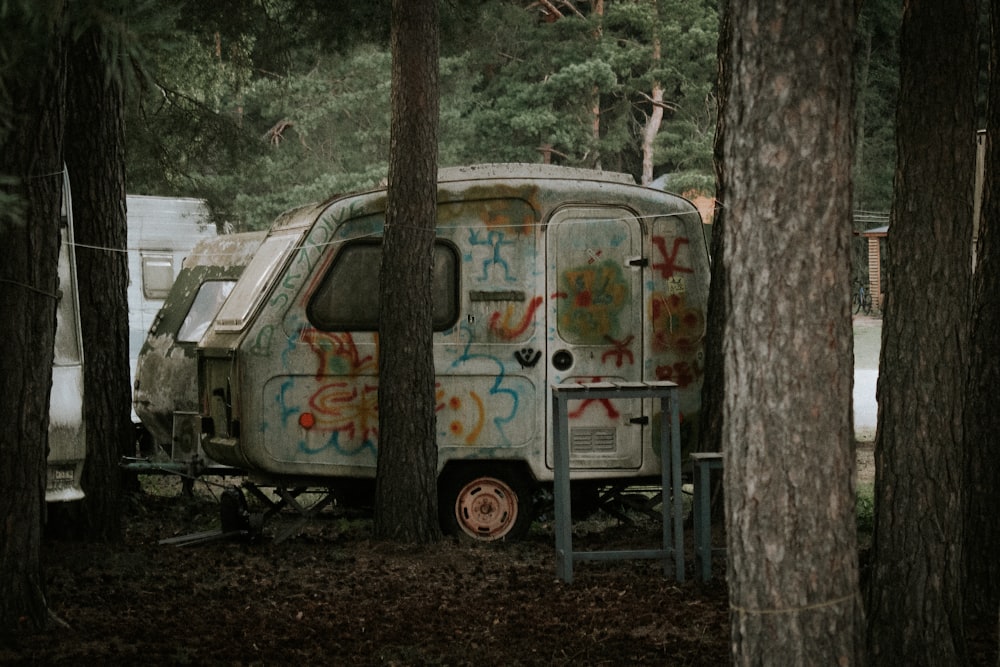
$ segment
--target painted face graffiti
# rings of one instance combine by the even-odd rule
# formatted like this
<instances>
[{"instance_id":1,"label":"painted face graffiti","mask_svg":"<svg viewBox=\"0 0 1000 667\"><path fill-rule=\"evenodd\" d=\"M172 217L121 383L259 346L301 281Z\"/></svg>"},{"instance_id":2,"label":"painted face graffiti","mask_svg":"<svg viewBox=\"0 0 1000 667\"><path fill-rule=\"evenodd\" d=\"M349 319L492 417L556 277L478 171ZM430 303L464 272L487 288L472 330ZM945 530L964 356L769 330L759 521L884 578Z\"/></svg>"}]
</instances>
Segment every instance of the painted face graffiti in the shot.
<instances>
[{"instance_id":1,"label":"painted face graffiti","mask_svg":"<svg viewBox=\"0 0 1000 667\"><path fill-rule=\"evenodd\" d=\"M439 383L436 389L436 410L439 427L446 427L451 440L458 440L464 444L471 445L476 443L485 423L485 407L482 398L474 391L467 391L465 399L457 394L448 394Z\"/></svg>"}]
</instances>

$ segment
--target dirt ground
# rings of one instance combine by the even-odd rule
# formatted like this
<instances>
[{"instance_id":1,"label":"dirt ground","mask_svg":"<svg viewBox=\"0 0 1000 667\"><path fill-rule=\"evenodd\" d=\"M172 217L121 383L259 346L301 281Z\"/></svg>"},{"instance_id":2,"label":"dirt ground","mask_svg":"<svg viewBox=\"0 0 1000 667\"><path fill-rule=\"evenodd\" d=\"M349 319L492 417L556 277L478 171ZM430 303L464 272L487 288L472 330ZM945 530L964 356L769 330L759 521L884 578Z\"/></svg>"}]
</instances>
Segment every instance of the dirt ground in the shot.
<instances>
[{"instance_id":1,"label":"dirt ground","mask_svg":"<svg viewBox=\"0 0 1000 667\"><path fill-rule=\"evenodd\" d=\"M867 485L869 486L874 484L875 469L874 462L874 444L873 440L863 440L856 443L857 447L857 482L859 486Z\"/></svg>"},{"instance_id":2,"label":"dirt ground","mask_svg":"<svg viewBox=\"0 0 1000 667\"><path fill-rule=\"evenodd\" d=\"M609 563L576 563L572 585L557 579L552 523L537 522L525 542L484 546L449 540L430 547L405 547L372 540L369 518L336 511L311 521L298 536L279 543L267 538L295 519L283 514L265 527L265 538L253 543L233 539L183 547L160 545L159 540L218 526L218 504L199 487L194 498L178 497L179 488L156 480L157 494L143 494L128 503L126 542L122 547L46 541L44 548L48 603L57 620L47 634L19 636L13 645L0 646L0 664L289 665L583 665L628 664L715 665L728 663L728 608L721 562L715 583L674 582L657 562L640 560ZM585 522L576 527L573 548L655 548L660 538L659 525L639 514L631 526L611 520Z\"/></svg>"},{"instance_id":3,"label":"dirt ground","mask_svg":"<svg viewBox=\"0 0 1000 667\"><path fill-rule=\"evenodd\" d=\"M331 510L307 524L299 535L277 544L271 537L295 519L283 514L267 525L264 538L255 542L234 539L181 547L160 544L160 540L218 527L218 503L200 484L193 497L181 497L179 484L155 477L128 504L126 537L122 547L46 540L44 545L45 575L53 626L44 634L26 634L0 641L0 664L293 665L729 665L728 605L722 558L716 558L712 583L691 582L692 564L688 553L689 580L681 584L665 576L659 562L636 560L607 563L576 563L572 585L556 578L552 523L537 521L525 542L484 546L450 540L428 547L406 547L373 541L367 516ZM639 513L627 524L605 516L573 525L575 549L628 549L656 547L660 526ZM972 642L979 664L996 664L992 630L988 640Z\"/></svg>"}]
</instances>

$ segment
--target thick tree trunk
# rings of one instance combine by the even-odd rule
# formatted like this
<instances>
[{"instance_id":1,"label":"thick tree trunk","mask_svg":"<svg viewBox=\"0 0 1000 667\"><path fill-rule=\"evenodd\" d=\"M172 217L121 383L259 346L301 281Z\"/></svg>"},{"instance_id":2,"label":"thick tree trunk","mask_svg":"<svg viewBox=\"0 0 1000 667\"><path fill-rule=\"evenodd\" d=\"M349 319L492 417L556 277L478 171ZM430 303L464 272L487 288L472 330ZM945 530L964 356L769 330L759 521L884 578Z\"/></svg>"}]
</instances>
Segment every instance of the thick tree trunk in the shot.
<instances>
[{"instance_id":1,"label":"thick tree trunk","mask_svg":"<svg viewBox=\"0 0 1000 667\"><path fill-rule=\"evenodd\" d=\"M1000 525L997 519L997 509L1000 505L1000 443L996 440L1000 429L1000 412L996 408L996 391L1000 384L1000 356L996 347L997 333L1000 329L1000 142L997 137L1000 132L1000 3L994 2L991 11L991 31L990 74L987 112L984 179L973 295L968 369L970 373L967 389L965 431L967 488L969 495L965 538L967 570L967 606L974 615L995 614L1000 603Z\"/></svg>"},{"instance_id":2,"label":"thick tree trunk","mask_svg":"<svg viewBox=\"0 0 1000 667\"><path fill-rule=\"evenodd\" d=\"M729 7L728 78L725 95L722 179L726 198L723 263L726 322L723 344L726 389L722 424L733 657L736 664L814 665L853 664L860 661L862 620L858 581L852 417L852 337L848 290L853 132L851 48L855 10L850 0L822 4L732 0Z\"/></svg>"},{"instance_id":3,"label":"thick tree trunk","mask_svg":"<svg viewBox=\"0 0 1000 667\"><path fill-rule=\"evenodd\" d=\"M962 621L963 523L963 394L966 378L974 173L975 99L977 75L977 9L975 0L916 0L905 3L901 37L901 84L897 115L898 157L888 241L889 287L885 304L878 393L879 415L876 442L875 515L870 588L867 596L869 661L874 665L924 664L940 665L965 663Z\"/></svg>"},{"instance_id":4,"label":"thick tree trunk","mask_svg":"<svg viewBox=\"0 0 1000 667\"><path fill-rule=\"evenodd\" d=\"M393 0L392 122L386 220L380 280L379 381L379 453L377 462L375 532L381 538L420 543L436 540L440 535L437 508L437 450L435 420L435 381L432 341L431 275L437 203L438 70L438 9L436 0Z\"/></svg>"},{"instance_id":5,"label":"thick tree trunk","mask_svg":"<svg viewBox=\"0 0 1000 667\"><path fill-rule=\"evenodd\" d=\"M62 146L63 135L65 66L61 38L61 17L45 17L38 32L16 9L4 16L6 34L19 35L23 46L31 55L21 59L18 66L2 71L4 89L12 103L13 125L0 131L0 175L17 180L0 184L5 195L14 195L24 207L18 219L0 212L0 243L4 256L0 269L0 338L5 342L0 360L0 413L0 575L0 635L23 628L42 628L47 618L40 559L40 544L45 507L47 436L58 291L58 255L60 239L60 202L63 181Z\"/></svg>"},{"instance_id":6,"label":"thick tree trunk","mask_svg":"<svg viewBox=\"0 0 1000 667\"><path fill-rule=\"evenodd\" d=\"M84 472L83 521L78 525L90 538L115 541L121 538L120 473L118 465L121 456L129 454L132 437L129 378L126 232L123 103L120 83L107 75L110 65L101 56L100 36L92 29L70 45L66 142L66 158L73 189L79 275L87 277L80 292L82 336L85 347L85 419L87 426L87 456Z\"/></svg>"},{"instance_id":7,"label":"thick tree trunk","mask_svg":"<svg viewBox=\"0 0 1000 667\"><path fill-rule=\"evenodd\" d=\"M713 152L713 160L716 176L716 204L713 216L710 251L712 260L712 271L706 320L705 365L702 393L701 423L699 431L699 451L722 452L722 439L723 407L725 392L723 346L723 334L727 317L725 309L725 290L728 282L724 260L726 207L728 188L724 166L726 126L723 110L727 107L731 80L731 63L730 45L732 38L732 28L728 3L724 0L720 5L720 26L718 48L718 61L719 65L718 88L719 112L717 116Z\"/></svg>"}]
</instances>

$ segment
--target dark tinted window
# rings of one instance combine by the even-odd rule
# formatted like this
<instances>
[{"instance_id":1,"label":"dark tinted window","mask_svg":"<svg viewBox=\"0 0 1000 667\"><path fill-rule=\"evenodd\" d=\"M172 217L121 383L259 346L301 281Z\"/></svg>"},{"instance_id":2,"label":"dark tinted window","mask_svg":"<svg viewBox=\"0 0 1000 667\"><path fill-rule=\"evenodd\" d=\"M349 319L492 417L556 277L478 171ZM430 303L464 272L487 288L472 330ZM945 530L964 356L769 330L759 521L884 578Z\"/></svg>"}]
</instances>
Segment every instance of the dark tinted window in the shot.
<instances>
[{"instance_id":1,"label":"dark tinted window","mask_svg":"<svg viewBox=\"0 0 1000 667\"><path fill-rule=\"evenodd\" d=\"M310 301L308 308L308 318L318 329L335 331L360 330L378 330L379 293L379 271L382 247L379 242L355 242L346 244L340 251ZM453 247L444 241L436 241L434 248L434 261L432 295L433 326L435 331L445 330L453 326L458 316L458 257Z\"/></svg>"}]
</instances>

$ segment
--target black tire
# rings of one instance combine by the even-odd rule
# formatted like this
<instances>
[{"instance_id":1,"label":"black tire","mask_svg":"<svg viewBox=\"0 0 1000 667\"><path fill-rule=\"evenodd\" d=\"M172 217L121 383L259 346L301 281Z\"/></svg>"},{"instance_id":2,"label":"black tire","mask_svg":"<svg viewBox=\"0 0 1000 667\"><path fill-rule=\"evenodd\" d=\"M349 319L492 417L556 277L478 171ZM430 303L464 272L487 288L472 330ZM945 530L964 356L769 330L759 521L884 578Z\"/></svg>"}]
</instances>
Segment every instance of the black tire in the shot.
<instances>
[{"instance_id":1,"label":"black tire","mask_svg":"<svg viewBox=\"0 0 1000 667\"><path fill-rule=\"evenodd\" d=\"M585 520L591 517L601 509L601 498L600 489L598 485L594 483L582 482L576 482L571 485L571 514L574 521L581 520Z\"/></svg>"},{"instance_id":2,"label":"black tire","mask_svg":"<svg viewBox=\"0 0 1000 667\"><path fill-rule=\"evenodd\" d=\"M442 530L447 534L480 542L511 541L523 538L527 533L533 520L532 485L525 475L512 466L504 465L466 464L455 467L445 473L439 485L439 508Z\"/></svg>"},{"instance_id":3,"label":"black tire","mask_svg":"<svg viewBox=\"0 0 1000 667\"><path fill-rule=\"evenodd\" d=\"M140 424L133 424L135 445L135 455L142 457L152 457L157 453L157 448L152 436L146 428Z\"/></svg>"}]
</instances>

